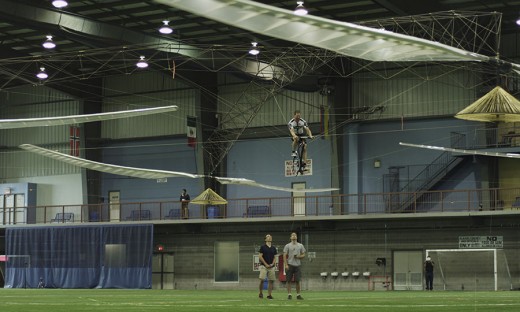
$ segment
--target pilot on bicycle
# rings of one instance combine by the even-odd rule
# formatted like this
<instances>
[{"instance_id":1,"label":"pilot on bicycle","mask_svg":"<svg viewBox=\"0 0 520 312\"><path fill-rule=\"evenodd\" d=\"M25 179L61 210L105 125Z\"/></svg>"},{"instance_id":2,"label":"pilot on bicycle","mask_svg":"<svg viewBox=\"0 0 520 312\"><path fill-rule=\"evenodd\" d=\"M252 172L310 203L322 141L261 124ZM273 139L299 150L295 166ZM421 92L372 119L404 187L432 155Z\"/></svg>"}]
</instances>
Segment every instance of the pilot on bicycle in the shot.
<instances>
[{"instance_id":1,"label":"pilot on bicycle","mask_svg":"<svg viewBox=\"0 0 520 312\"><path fill-rule=\"evenodd\" d=\"M303 161L302 167L306 166L307 156L307 149L305 139L300 137L306 136L312 140L312 133L305 120L301 118L301 112L295 109L294 116L288 123L288 127L293 140L292 145L292 158L297 156L296 150L297 150L298 143L301 139L304 145L303 148L303 152L301 156Z\"/></svg>"}]
</instances>

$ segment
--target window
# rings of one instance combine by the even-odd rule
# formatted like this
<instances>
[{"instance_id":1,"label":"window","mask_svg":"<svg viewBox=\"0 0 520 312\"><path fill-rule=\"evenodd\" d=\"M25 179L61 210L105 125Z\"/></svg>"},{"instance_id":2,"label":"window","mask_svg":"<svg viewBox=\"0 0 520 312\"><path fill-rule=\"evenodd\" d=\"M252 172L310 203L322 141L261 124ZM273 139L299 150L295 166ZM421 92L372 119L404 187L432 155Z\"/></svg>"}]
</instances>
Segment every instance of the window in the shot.
<instances>
[{"instance_id":1,"label":"window","mask_svg":"<svg viewBox=\"0 0 520 312\"><path fill-rule=\"evenodd\" d=\"M214 253L215 261L214 272L215 282L238 282L239 262L239 242L215 242L215 246Z\"/></svg>"},{"instance_id":2,"label":"window","mask_svg":"<svg viewBox=\"0 0 520 312\"><path fill-rule=\"evenodd\" d=\"M126 254L126 245L122 244L105 244L105 267L114 268L122 268L127 267Z\"/></svg>"}]
</instances>

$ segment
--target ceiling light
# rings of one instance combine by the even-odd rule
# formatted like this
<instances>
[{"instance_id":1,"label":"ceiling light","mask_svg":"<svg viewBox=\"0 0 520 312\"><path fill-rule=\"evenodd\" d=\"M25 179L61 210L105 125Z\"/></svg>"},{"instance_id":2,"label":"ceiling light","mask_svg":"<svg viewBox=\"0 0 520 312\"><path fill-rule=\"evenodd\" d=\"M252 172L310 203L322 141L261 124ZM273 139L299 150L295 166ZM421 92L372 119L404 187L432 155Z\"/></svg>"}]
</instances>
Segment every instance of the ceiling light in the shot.
<instances>
[{"instance_id":1,"label":"ceiling light","mask_svg":"<svg viewBox=\"0 0 520 312\"><path fill-rule=\"evenodd\" d=\"M163 24L160 29L159 27L159 32L163 34L170 34L174 31L173 30L169 25L169 21L165 21L167 20L163 21Z\"/></svg>"},{"instance_id":2,"label":"ceiling light","mask_svg":"<svg viewBox=\"0 0 520 312\"><path fill-rule=\"evenodd\" d=\"M519 27L520 25L520 15L516 20L516 23Z\"/></svg>"},{"instance_id":3,"label":"ceiling light","mask_svg":"<svg viewBox=\"0 0 520 312\"><path fill-rule=\"evenodd\" d=\"M45 68L43 67L41 67L40 70L36 76L38 79L43 80L47 79L48 78L48 74L45 72Z\"/></svg>"},{"instance_id":4,"label":"ceiling light","mask_svg":"<svg viewBox=\"0 0 520 312\"><path fill-rule=\"evenodd\" d=\"M64 0L53 0L52 3L54 7L59 8L63 8L67 6L68 4L68 2Z\"/></svg>"},{"instance_id":5,"label":"ceiling light","mask_svg":"<svg viewBox=\"0 0 520 312\"><path fill-rule=\"evenodd\" d=\"M307 14L308 12L308 11L303 5L304 2L302 1L297 1L297 5L298 4L294 11L294 14L297 15L302 16Z\"/></svg>"},{"instance_id":6,"label":"ceiling light","mask_svg":"<svg viewBox=\"0 0 520 312\"><path fill-rule=\"evenodd\" d=\"M145 57L144 56L140 56L140 60L136 63L136 66L139 68L146 68L148 67L148 63L145 61Z\"/></svg>"},{"instance_id":7,"label":"ceiling light","mask_svg":"<svg viewBox=\"0 0 520 312\"><path fill-rule=\"evenodd\" d=\"M257 48L257 42L252 42L252 47L250 51L249 49L249 54L250 54L254 56L258 55L260 52Z\"/></svg>"},{"instance_id":8,"label":"ceiling light","mask_svg":"<svg viewBox=\"0 0 520 312\"><path fill-rule=\"evenodd\" d=\"M54 38L50 35L47 35L46 38L47 38L42 44L43 47L47 49L52 49L56 47L56 45L53 41L52 38Z\"/></svg>"}]
</instances>

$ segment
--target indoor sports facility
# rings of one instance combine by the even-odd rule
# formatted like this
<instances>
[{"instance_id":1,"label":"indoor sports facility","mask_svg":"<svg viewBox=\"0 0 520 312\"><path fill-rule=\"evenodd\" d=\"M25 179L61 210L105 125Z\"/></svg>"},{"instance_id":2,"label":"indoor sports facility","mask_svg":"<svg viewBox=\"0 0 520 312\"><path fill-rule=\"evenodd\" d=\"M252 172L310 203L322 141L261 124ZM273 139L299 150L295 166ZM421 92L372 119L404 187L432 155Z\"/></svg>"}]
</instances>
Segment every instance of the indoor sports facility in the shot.
<instances>
[{"instance_id":1,"label":"indoor sports facility","mask_svg":"<svg viewBox=\"0 0 520 312\"><path fill-rule=\"evenodd\" d=\"M101 1L97 0L59 1L0 0L0 259L0 284L9 300L0 304L5 311L28 311L46 306L54 312L84 305L90 311L123 308L133 310L209 309L235 311L258 306L289 308L368 311L395 310L453 311L457 310L518 311L520 302L511 291L520 290L520 94L520 47L516 21L520 6L509 1L431 1L427 6L400 0L347 2L338 0L282 1L214 0ZM283 251L293 232L306 250L302 259L302 302L288 300ZM269 233L277 250L273 300L259 300L260 249ZM433 261L433 285L427 288L425 260ZM23 302L34 297L34 305L28 308Z\"/></svg>"}]
</instances>

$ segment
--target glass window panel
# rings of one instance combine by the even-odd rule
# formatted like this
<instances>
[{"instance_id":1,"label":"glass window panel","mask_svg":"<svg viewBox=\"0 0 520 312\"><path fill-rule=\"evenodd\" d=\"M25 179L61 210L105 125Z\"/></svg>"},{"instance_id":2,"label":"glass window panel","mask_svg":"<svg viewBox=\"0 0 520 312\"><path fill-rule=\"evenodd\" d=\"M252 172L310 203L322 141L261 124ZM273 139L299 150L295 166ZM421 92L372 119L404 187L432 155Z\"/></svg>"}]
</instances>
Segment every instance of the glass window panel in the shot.
<instances>
[{"instance_id":1,"label":"glass window panel","mask_svg":"<svg viewBox=\"0 0 520 312\"><path fill-rule=\"evenodd\" d=\"M126 245L122 244L105 244L105 267L116 268L121 268L127 266L126 262Z\"/></svg>"},{"instance_id":2,"label":"glass window panel","mask_svg":"<svg viewBox=\"0 0 520 312\"><path fill-rule=\"evenodd\" d=\"M239 262L239 242L215 242L215 247L214 251L215 263L214 270L215 282L238 282Z\"/></svg>"}]
</instances>

